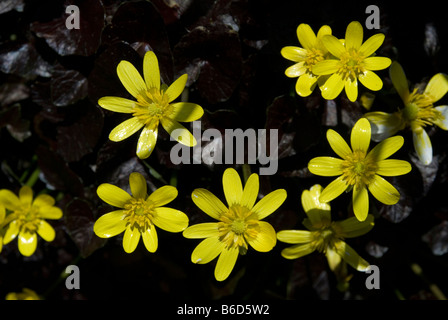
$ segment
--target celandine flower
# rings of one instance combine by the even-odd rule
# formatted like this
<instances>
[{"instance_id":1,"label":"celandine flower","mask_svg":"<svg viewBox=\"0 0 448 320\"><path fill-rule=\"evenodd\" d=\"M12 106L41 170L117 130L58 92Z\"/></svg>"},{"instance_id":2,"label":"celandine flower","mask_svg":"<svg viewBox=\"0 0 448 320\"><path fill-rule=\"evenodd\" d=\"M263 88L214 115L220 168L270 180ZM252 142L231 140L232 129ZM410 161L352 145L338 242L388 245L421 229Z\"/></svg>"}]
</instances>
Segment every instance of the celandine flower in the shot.
<instances>
[{"instance_id":1,"label":"celandine flower","mask_svg":"<svg viewBox=\"0 0 448 320\"><path fill-rule=\"evenodd\" d=\"M122 141L143 128L138 141L136 154L141 159L148 158L154 149L157 139L159 122L175 141L191 147L197 144L193 135L183 126L178 122L192 122L202 117L204 111L199 105L187 102L171 103L183 92L187 79L187 74L183 75L167 88L161 84L158 61L154 52L149 51L144 55L143 67L144 81L134 66L129 61L121 61L117 68L118 77L128 92L134 97L136 101L118 97L104 97L99 99L98 104L105 109L116 112L132 114L133 117L121 123L111 131L109 138L113 141Z\"/></svg>"},{"instance_id":2,"label":"celandine flower","mask_svg":"<svg viewBox=\"0 0 448 320\"><path fill-rule=\"evenodd\" d=\"M268 194L256 204L259 188L258 174L252 174L248 179L244 188L236 170L229 168L223 173L223 186L227 207L219 199L206 189L195 189L192 194L192 201L203 211L219 222L202 223L188 227L182 234L187 238L197 239L205 238L194 250L191 257L192 263L205 264L219 256L215 269L215 278L219 281L225 280L233 269L239 254L246 254L249 245L258 252L267 252L273 249L276 244L276 233L274 229L269 223L262 220L279 208L285 200L287 195L285 190L279 189Z\"/></svg>"},{"instance_id":3,"label":"celandine flower","mask_svg":"<svg viewBox=\"0 0 448 320\"><path fill-rule=\"evenodd\" d=\"M0 230L4 228L6 230L3 237L3 244L6 245L18 236L18 247L21 254L25 256L30 256L36 251L38 239L37 235L49 242L53 241L55 237L55 232L53 228L45 219L60 219L63 214L60 208L54 206L55 202L54 198L46 194L38 195L33 201L33 190L28 186L23 186L19 191L19 197L9 190L5 189L0 190L0 201L6 209L11 211L2 219L4 221L0 223Z\"/></svg>"},{"instance_id":4,"label":"celandine flower","mask_svg":"<svg viewBox=\"0 0 448 320\"><path fill-rule=\"evenodd\" d=\"M448 105L434 107L434 104L442 98L448 91L448 76L444 74L440 73L433 76L428 83L423 92L419 92L418 88L414 88L412 92L409 91L408 82L401 66L398 62L394 62L390 68L390 75L393 85L400 96L404 104L404 108L390 114L385 112L371 112L364 115L372 123L372 140L379 141L388 137L408 127L412 130L414 147L419 158L423 164L428 165L432 162L433 151L430 139L424 127L428 125L436 125L444 130L448 130Z\"/></svg>"},{"instance_id":5,"label":"celandine flower","mask_svg":"<svg viewBox=\"0 0 448 320\"><path fill-rule=\"evenodd\" d=\"M331 28L326 25L321 27L316 35L308 24L300 24L297 29L297 37L302 47L290 46L282 48L281 55L285 58L296 63L285 70L285 75L291 78L298 77L295 88L298 95L305 97L310 95L314 89L318 81L321 76L316 75L312 72L312 68L316 63L325 59L329 56L328 50L325 47L322 42L322 37L331 34Z\"/></svg>"},{"instance_id":6,"label":"celandine flower","mask_svg":"<svg viewBox=\"0 0 448 320\"><path fill-rule=\"evenodd\" d=\"M38 294L34 291L30 289L26 288L25 288L21 291L23 292L11 292L6 295L5 300L41 300Z\"/></svg>"},{"instance_id":7,"label":"celandine flower","mask_svg":"<svg viewBox=\"0 0 448 320\"><path fill-rule=\"evenodd\" d=\"M325 99L331 100L336 98L344 88L347 96L350 101L356 101L358 94L358 80L366 87L371 90L376 91L381 89L383 84L381 79L373 71L385 69L391 64L390 58L373 56L375 52L382 44L385 38L384 34L377 34L372 36L363 43L363 30L362 26L359 22L355 21L349 24L346 30L345 39L344 43L332 35L327 35L322 38L322 42L326 48L335 58L326 59L315 64L311 71L317 75L331 75L325 83L320 88Z\"/></svg>"},{"instance_id":8,"label":"celandine flower","mask_svg":"<svg viewBox=\"0 0 448 320\"><path fill-rule=\"evenodd\" d=\"M182 232L188 225L188 217L181 211L163 206L176 199L178 192L174 186L164 186L151 193L148 197L147 190L147 184L145 178L139 173L135 172L130 174L129 182L132 195L118 187L107 183L102 184L97 188L97 193L100 198L107 203L120 209L106 214L100 217L94 224L94 231L96 235L102 238L109 238L124 232L123 243L124 252L131 253L136 249L141 237L146 248L150 252L156 252L158 245L158 239L155 226L170 232Z\"/></svg>"},{"instance_id":9,"label":"celandine flower","mask_svg":"<svg viewBox=\"0 0 448 320\"><path fill-rule=\"evenodd\" d=\"M390 137L377 145L369 152L369 148L371 137L371 129L369 121L362 117L354 126L351 133L351 148L337 132L331 129L327 130L327 139L334 152L342 158L326 157L317 157L311 160L308 165L309 170L314 174L322 176L339 176L324 189L320 197L321 202L331 201L347 190L353 190L353 209L358 220L363 221L367 218L369 207L368 189L376 199L385 204L392 205L398 202L400 196L396 188L380 176L398 176L410 172L412 166L405 160L386 159L402 147L404 140L401 136Z\"/></svg>"},{"instance_id":10,"label":"celandine flower","mask_svg":"<svg viewBox=\"0 0 448 320\"><path fill-rule=\"evenodd\" d=\"M354 217L349 218L342 221L333 222L331 219L331 208L329 203L324 203L319 200L323 188L319 185L315 185L309 190L304 190L301 199L302 205L307 216L302 223L310 231L302 230L283 230L277 233L277 240L294 245L282 250L281 255L287 259L296 259L304 256L316 251L324 253L328 261L330 269L335 272L340 266L343 260L358 271L365 271L370 264L359 256L355 250L344 241L345 238L351 238L360 236L366 233L374 227L373 216L369 214L365 220L361 222Z\"/></svg>"}]
</instances>

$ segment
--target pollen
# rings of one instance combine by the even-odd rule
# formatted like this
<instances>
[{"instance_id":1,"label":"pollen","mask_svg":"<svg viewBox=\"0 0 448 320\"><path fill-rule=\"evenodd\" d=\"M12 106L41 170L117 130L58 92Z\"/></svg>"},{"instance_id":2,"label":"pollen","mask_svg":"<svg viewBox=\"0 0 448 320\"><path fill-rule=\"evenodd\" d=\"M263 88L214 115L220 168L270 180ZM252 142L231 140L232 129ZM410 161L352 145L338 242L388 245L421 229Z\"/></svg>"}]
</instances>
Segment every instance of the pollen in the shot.
<instances>
[{"instance_id":1,"label":"pollen","mask_svg":"<svg viewBox=\"0 0 448 320\"><path fill-rule=\"evenodd\" d=\"M154 119L159 120L164 117L168 116L172 113L173 109L169 102L169 98L167 94L162 90L155 88L151 88L147 90L142 92L137 98L137 102L134 108L133 112L133 116L138 118L146 124L147 124L154 120Z\"/></svg>"},{"instance_id":2,"label":"pollen","mask_svg":"<svg viewBox=\"0 0 448 320\"><path fill-rule=\"evenodd\" d=\"M124 206L124 210L126 211L126 215L125 220L133 227L137 227L142 231L146 230L153 224L152 220L155 214L154 209L154 205L146 201L142 198L138 199L133 198L129 203Z\"/></svg>"},{"instance_id":3,"label":"pollen","mask_svg":"<svg viewBox=\"0 0 448 320\"><path fill-rule=\"evenodd\" d=\"M338 71L343 77L344 80L351 79L357 79L358 75L364 72L364 56L360 55L358 51L353 49L347 51L341 56L340 61L340 67Z\"/></svg>"},{"instance_id":4,"label":"pollen","mask_svg":"<svg viewBox=\"0 0 448 320\"><path fill-rule=\"evenodd\" d=\"M343 180L350 186L359 186L367 185L371 182L375 175L378 167L375 161L368 158L366 158L366 153L362 151L358 150L355 151L345 159L341 165L341 168L343 172Z\"/></svg>"}]
</instances>

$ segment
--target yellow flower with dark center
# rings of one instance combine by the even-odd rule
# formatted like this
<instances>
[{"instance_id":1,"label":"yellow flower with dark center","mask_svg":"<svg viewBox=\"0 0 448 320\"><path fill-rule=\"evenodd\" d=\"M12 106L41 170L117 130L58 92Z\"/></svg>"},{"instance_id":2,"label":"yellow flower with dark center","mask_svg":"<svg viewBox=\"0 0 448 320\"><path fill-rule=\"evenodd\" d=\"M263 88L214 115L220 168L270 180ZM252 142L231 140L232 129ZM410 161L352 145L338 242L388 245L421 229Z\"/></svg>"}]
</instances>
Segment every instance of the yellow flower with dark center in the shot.
<instances>
[{"instance_id":1,"label":"yellow flower with dark center","mask_svg":"<svg viewBox=\"0 0 448 320\"><path fill-rule=\"evenodd\" d=\"M259 191L259 179L257 174L250 175L243 190L242 182L236 170L229 168L223 173L223 189L228 206L224 205L219 199L206 189L195 189L192 194L192 201L203 211L218 222L201 223L188 227L183 233L184 237L195 239L204 239L194 250L191 257L192 263L205 264L219 256L215 269L215 278L219 281L225 280L233 269L239 254L246 255L249 245L258 252L267 252L273 249L276 244L276 234L274 229L269 223L262 220L278 209L285 200L287 195L285 190L279 189L268 194L255 204Z\"/></svg>"},{"instance_id":2,"label":"yellow flower with dark center","mask_svg":"<svg viewBox=\"0 0 448 320\"><path fill-rule=\"evenodd\" d=\"M430 80L422 93L418 88L414 88L412 92L409 91L408 82L404 72L401 66L398 62L394 62L390 68L390 75L393 85L404 103L404 107L393 113L388 113L379 111L365 114L365 117L372 123L372 140L379 141L388 137L403 129L408 128L412 129L414 147L419 158L423 164L428 165L432 162L433 151L431 141L425 129L426 126L436 125L444 130L448 130L448 106L445 105L434 107L434 104L441 99L448 91L448 76L441 73L434 75Z\"/></svg>"},{"instance_id":3,"label":"yellow flower with dark center","mask_svg":"<svg viewBox=\"0 0 448 320\"><path fill-rule=\"evenodd\" d=\"M308 165L309 170L314 174L322 176L339 176L324 189L320 197L321 202L331 201L347 190L353 190L353 209L358 220L363 221L367 218L369 207L368 189L376 199L385 204L392 205L398 202L400 196L398 190L380 176L398 176L410 172L412 166L405 160L386 159L400 149L405 140L400 136L391 137L381 142L369 151L371 136L371 129L369 121L362 117L354 126L351 133L351 148L337 132L331 129L327 130L327 139L334 152L342 158L326 157L317 157L311 160Z\"/></svg>"},{"instance_id":4,"label":"yellow flower with dark center","mask_svg":"<svg viewBox=\"0 0 448 320\"><path fill-rule=\"evenodd\" d=\"M143 128L138 141L136 154L141 159L148 158L153 151L157 140L159 122L175 141L190 147L196 145L195 137L179 122L192 122L202 117L204 111L199 105L187 102L172 103L184 90L188 76L184 74L168 87L161 85L160 72L157 58L153 51L148 51L144 57L143 65L144 81L134 66L127 61L121 61L117 68L117 74L124 87L137 100L135 101L119 97L108 96L99 99L98 104L105 109L116 112L132 114L133 117L123 122L113 129L109 136L110 140L118 142L127 138L139 130Z\"/></svg>"},{"instance_id":5,"label":"yellow flower with dark center","mask_svg":"<svg viewBox=\"0 0 448 320\"><path fill-rule=\"evenodd\" d=\"M281 55L285 58L296 63L285 70L285 75L291 78L298 77L295 88L298 95L305 97L310 95L321 77L312 73L312 67L317 63L329 57L329 54L322 42L322 37L331 34L331 28L328 26L322 26L319 30L317 36L316 35L308 24L300 24L297 29L297 37L302 47L288 46L282 48Z\"/></svg>"},{"instance_id":6,"label":"yellow flower with dark center","mask_svg":"<svg viewBox=\"0 0 448 320\"><path fill-rule=\"evenodd\" d=\"M100 185L97 190L98 196L107 203L120 209L106 214L100 217L94 224L94 231L96 235L102 238L109 238L124 232L123 241L124 252L131 253L136 249L141 237L146 248L150 252L155 252L158 247L158 238L155 226L169 232L182 232L188 225L188 217L181 211L163 206L176 199L178 193L176 188L172 186L164 186L151 193L148 197L147 190L147 184L145 179L140 173L134 172L129 176L129 182L132 196L124 190L111 184L105 183Z\"/></svg>"},{"instance_id":7,"label":"yellow flower with dark center","mask_svg":"<svg viewBox=\"0 0 448 320\"><path fill-rule=\"evenodd\" d=\"M346 95L350 101L356 101L358 94L358 80L366 87L371 90L376 91L380 90L383 85L382 81L374 71L387 68L391 63L390 58L374 56L375 51L381 46L385 38L384 34L377 34L372 36L363 43L363 30L362 26L359 22L355 21L349 24L346 30L344 43L332 35L327 35L322 38L322 42L325 47L335 58L330 58L317 63L312 67L312 72L317 75L331 75L325 83L320 87L323 98L330 100L335 99L341 92L345 88Z\"/></svg>"},{"instance_id":8,"label":"yellow flower with dark center","mask_svg":"<svg viewBox=\"0 0 448 320\"><path fill-rule=\"evenodd\" d=\"M358 271L365 271L370 264L359 256L355 250L344 241L345 238L351 238L360 236L370 231L374 225L374 219L372 215L368 215L364 221L360 222L354 217L349 218L342 221L332 221L331 216L331 208L329 203L320 202L320 197L322 189L321 185L315 185L308 190L304 190L301 197L301 202L307 217L303 222L304 226L310 231L302 230L283 230L277 233L277 240L294 245L282 250L281 255L287 259L296 259L304 256L316 251L325 254L331 270L335 272L340 266L343 260Z\"/></svg>"},{"instance_id":9,"label":"yellow flower with dark center","mask_svg":"<svg viewBox=\"0 0 448 320\"><path fill-rule=\"evenodd\" d=\"M33 201L33 192L31 188L27 186L23 186L19 191L19 197L9 190L5 189L0 190L0 201L9 212L0 222L0 230L5 228L5 232L3 238L3 244L6 245L18 236L18 247L21 254L25 256L31 256L36 250L38 241L37 234L46 241L50 242L54 240L55 236L55 232L53 228L45 219L60 219L63 214L60 208L54 206L55 202L54 198L46 194L38 195Z\"/></svg>"}]
</instances>

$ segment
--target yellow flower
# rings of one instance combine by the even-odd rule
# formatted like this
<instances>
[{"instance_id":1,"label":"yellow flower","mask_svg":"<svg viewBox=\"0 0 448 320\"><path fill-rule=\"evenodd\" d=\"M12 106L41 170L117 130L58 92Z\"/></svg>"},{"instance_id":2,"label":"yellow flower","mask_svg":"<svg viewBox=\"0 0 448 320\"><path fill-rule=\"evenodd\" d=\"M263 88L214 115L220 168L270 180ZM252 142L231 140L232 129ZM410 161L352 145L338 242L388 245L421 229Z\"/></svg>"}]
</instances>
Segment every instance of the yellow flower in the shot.
<instances>
[{"instance_id":1,"label":"yellow flower","mask_svg":"<svg viewBox=\"0 0 448 320\"><path fill-rule=\"evenodd\" d=\"M15 293L17 292L11 292L6 295L5 300L41 300L38 294L34 291L30 289L26 288L24 288L21 292Z\"/></svg>"},{"instance_id":2,"label":"yellow flower","mask_svg":"<svg viewBox=\"0 0 448 320\"><path fill-rule=\"evenodd\" d=\"M335 99L341 92L345 88L346 95L350 101L356 101L358 94L358 80L366 87L371 90L376 91L381 89L383 84L381 79L372 71L386 69L391 63L390 58L373 56L375 51L381 46L385 38L384 34L376 34L372 36L363 43L363 30L362 26L359 22L355 21L349 24L346 30L345 39L344 43L332 35L327 35L322 38L323 43L327 49L335 58L327 59L317 63L312 69L312 72L317 75L331 75L325 83L320 87L323 97L328 100Z\"/></svg>"},{"instance_id":3,"label":"yellow flower","mask_svg":"<svg viewBox=\"0 0 448 320\"><path fill-rule=\"evenodd\" d=\"M351 149L338 133L331 129L327 130L327 139L334 152L342 158L326 157L317 157L311 160L308 165L309 170L314 174L322 176L339 176L324 189L320 197L321 202L331 201L347 190L353 190L353 209L358 220L363 221L367 218L369 207L368 189L376 199L385 204L392 205L398 202L400 196L398 191L388 182L380 176L396 176L406 174L411 170L411 165L405 160L386 159L402 147L404 140L401 136L390 137L377 145L369 152L369 146L371 138L371 129L369 121L362 117L354 126L351 133Z\"/></svg>"},{"instance_id":4,"label":"yellow flower","mask_svg":"<svg viewBox=\"0 0 448 320\"><path fill-rule=\"evenodd\" d=\"M54 198L46 194L38 195L33 201L33 192L31 188L27 186L23 186L19 191L19 197L9 190L5 189L0 190L0 201L10 213L4 217L3 221L0 225L0 229L7 228L3 237L3 244L6 245L18 236L18 247L21 254L25 256L31 256L36 250L38 240L37 234L46 241L50 242L54 240L55 236L55 232L53 228L45 219L60 219L63 215L61 209L55 206L55 202Z\"/></svg>"},{"instance_id":5,"label":"yellow flower","mask_svg":"<svg viewBox=\"0 0 448 320\"><path fill-rule=\"evenodd\" d=\"M329 54L328 51L322 43L323 36L332 34L331 28L326 25L321 27L318 32L317 37L311 28L308 24L300 24L297 29L297 37L302 47L290 46L282 48L281 55L285 58L296 63L285 70L285 75L291 78L298 77L295 88L298 95L305 97L310 95L314 89L318 81L321 76L315 75L312 71L312 67L318 62L327 58Z\"/></svg>"},{"instance_id":6,"label":"yellow flower","mask_svg":"<svg viewBox=\"0 0 448 320\"><path fill-rule=\"evenodd\" d=\"M181 211L163 206L174 200L177 196L178 192L176 188L172 186L164 186L151 193L148 197L147 190L147 184L145 178L139 173L135 172L130 174L129 180L130 188L132 195L116 186L106 183L100 185L97 190L98 196L107 203L120 209L106 214L100 217L94 224L94 231L97 236L103 238L109 238L124 232L123 243L124 252L131 253L136 249L141 237L146 248L150 252L156 252L158 245L158 239L155 226L169 232L182 232L188 225L188 217Z\"/></svg>"},{"instance_id":7,"label":"yellow flower","mask_svg":"<svg viewBox=\"0 0 448 320\"><path fill-rule=\"evenodd\" d=\"M390 68L390 75L393 85L400 96L404 104L404 108L390 114L385 112L371 112L364 115L372 123L372 140L379 141L388 137L407 127L412 129L414 147L419 158L423 164L428 165L432 162L433 151L430 139L424 127L428 125L436 125L444 130L448 130L448 105L434 107L434 104L442 98L448 91L448 79L447 75L440 73L433 76L428 83L423 92L419 92L418 88L414 88L412 92L409 91L408 82L401 66L398 62L394 62Z\"/></svg>"},{"instance_id":8,"label":"yellow flower","mask_svg":"<svg viewBox=\"0 0 448 320\"><path fill-rule=\"evenodd\" d=\"M344 238L351 238L360 236L371 230L374 225L374 219L372 215L368 215L364 221L360 222L354 217L349 218L342 221L332 222L331 217L331 209L330 205L319 200L323 188L319 185L315 185L309 190L304 190L301 199L302 205L307 216L303 222L304 226L310 231L302 230L283 230L277 233L277 240L294 245L282 250L281 255L287 259L296 259L317 251L325 254L331 270L335 272L340 266L343 260L358 271L365 271L370 264L359 256L354 249L344 242Z\"/></svg>"},{"instance_id":9,"label":"yellow flower","mask_svg":"<svg viewBox=\"0 0 448 320\"><path fill-rule=\"evenodd\" d=\"M195 137L179 122L192 122L202 117L204 111L199 105L187 102L172 103L184 90L187 79L187 73L181 76L167 88L161 85L160 75L157 57L151 50L144 55L143 67L144 81L134 66L129 61L121 61L117 68L117 74L124 87L137 101L111 96L100 98L98 104L105 109L116 112L132 114L133 117L121 123L110 132L109 138L113 141L122 141L143 128L138 141L136 154L141 159L148 158L154 149L157 140L159 121L162 126L176 141L190 147L196 145Z\"/></svg>"},{"instance_id":10,"label":"yellow flower","mask_svg":"<svg viewBox=\"0 0 448 320\"><path fill-rule=\"evenodd\" d=\"M237 172L231 168L227 168L223 175L223 188L228 207L209 191L205 189L195 189L192 194L192 200L199 208L211 217L219 221L199 224L188 227L183 233L186 238L199 239L206 238L194 250L191 257L192 263L206 264L219 256L215 270L215 278L219 281L225 280L233 269L239 254L246 254L249 245L258 252L267 252L273 249L276 244L276 234L274 229L269 223L262 220L278 209L285 200L287 195L285 190L279 189L268 194L255 205L259 190L259 179L257 174L250 175L244 188Z\"/></svg>"}]
</instances>

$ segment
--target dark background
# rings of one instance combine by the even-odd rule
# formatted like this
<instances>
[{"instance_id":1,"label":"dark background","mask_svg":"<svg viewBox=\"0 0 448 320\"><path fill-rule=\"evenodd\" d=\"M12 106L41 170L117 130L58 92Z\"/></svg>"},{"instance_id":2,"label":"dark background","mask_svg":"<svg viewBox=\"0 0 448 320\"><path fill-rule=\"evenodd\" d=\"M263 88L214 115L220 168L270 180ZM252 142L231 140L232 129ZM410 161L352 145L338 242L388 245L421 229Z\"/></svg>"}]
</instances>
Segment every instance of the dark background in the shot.
<instances>
[{"instance_id":1,"label":"dark background","mask_svg":"<svg viewBox=\"0 0 448 320\"><path fill-rule=\"evenodd\" d=\"M135 156L138 133L118 144L108 140L109 131L128 116L101 109L96 103L100 97L108 95L129 97L116 75L116 67L120 60L130 60L141 72L144 53L151 48L158 56L163 81L169 84L182 74L188 73L189 101L200 104L206 111L202 121L203 128L279 129L279 169L276 175L260 177L260 195L279 188L287 189L288 198L278 211L267 218L276 230L303 229L301 222L305 216L300 201L301 192L317 183L326 186L331 179L311 175L306 168L309 160L316 156L332 154L324 135L332 127L347 139L353 125L366 110L358 102L350 103L343 93L333 102L324 101L317 90L308 98L297 97L294 90L295 80L287 78L283 72L291 63L280 56L281 48L288 45L299 46L295 30L300 23L309 23L315 32L326 23L337 37L343 38L347 24L355 20L365 24L367 4L377 4L381 13L381 30L365 30L364 40L379 31L387 36L377 54L401 62L411 85L425 84L435 73L447 71L447 30L444 6L440 2L418 5L383 2L245 0L101 1L49 1L1 0L0 5L0 126L1 160L0 187L16 192L36 173L40 173L33 187L35 193L46 192L54 196L65 215L60 221L50 221L57 231L56 239L51 244L39 239L37 252L29 258L21 256L14 241L4 247L0 255L0 298L27 287L50 300L89 299L127 299L166 298L186 300L265 299L273 300L364 299L368 300L437 299L428 284L435 283L443 292L448 293L447 265L448 261L447 132L437 128L429 128L434 154L433 164L425 168L419 165L414 152L411 132L402 131L406 145L392 157L411 161L414 170L408 175L389 179L401 192L401 200L396 206L384 206L371 197L371 213L376 216L375 227L367 235L346 241L366 260L380 267L380 290L369 290L364 286L367 275L348 268L353 277L346 292L337 291L337 282L323 254L316 253L290 262L279 255L286 245L280 242L269 254L250 250L246 256L240 256L230 277L220 284L213 277L215 261L205 265L194 265L190 260L191 251L200 242L158 229L159 247L155 254L148 253L141 242L134 254L127 254L122 250L121 235L104 241L93 234L92 227L97 218L113 209L97 197L95 188L104 181L127 189L129 173L137 171L145 175L152 190L170 182L177 186L180 196L168 206L182 210L190 217L190 225L210 220L192 202L190 196L195 187L207 188L223 200L222 173L228 165L172 165L168 156L174 142L160 129L155 152L143 162ZM391 84L387 70L378 71L384 82L383 90L377 93L372 110L394 111L402 104ZM81 274L81 289L68 291L60 276L69 264L78 264ZM331 202L333 220L345 219L353 214L348 193ZM67 30L65 7L75 3L81 10L80 30ZM421 266L425 277L418 276L409 268L413 262ZM252 172L258 172L258 165L251 165ZM445 97L437 105L447 102Z\"/></svg>"}]
</instances>

